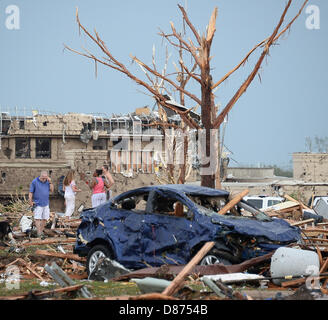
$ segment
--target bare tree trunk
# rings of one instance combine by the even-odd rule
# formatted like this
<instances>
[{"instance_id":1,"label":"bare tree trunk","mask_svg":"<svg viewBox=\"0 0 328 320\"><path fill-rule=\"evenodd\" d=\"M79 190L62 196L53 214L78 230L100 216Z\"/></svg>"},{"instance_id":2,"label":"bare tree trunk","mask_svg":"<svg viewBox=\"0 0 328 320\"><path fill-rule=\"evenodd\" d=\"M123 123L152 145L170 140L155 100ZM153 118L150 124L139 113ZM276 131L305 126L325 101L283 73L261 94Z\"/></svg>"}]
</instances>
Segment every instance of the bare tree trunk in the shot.
<instances>
[{"instance_id":1,"label":"bare tree trunk","mask_svg":"<svg viewBox=\"0 0 328 320\"><path fill-rule=\"evenodd\" d=\"M204 151L201 158L201 185L213 188L220 187L220 150L219 141L211 139L218 130L225 117L245 92L259 72L263 62L269 53L270 47L275 44L284 33L289 30L294 22L301 14L309 0L305 0L297 15L278 34L293 0L288 0L280 19L271 36L256 45L239 64L213 85L210 71L210 51L212 42L216 29L217 7L213 11L205 34L201 36L189 19L186 12L182 6L178 5L183 17L183 22L187 25L190 32L194 36L194 40L176 32L173 22L170 22L172 32L170 34L160 33L173 47L180 49L180 64L181 70L177 70L178 74L177 82L173 81L168 74L158 72L153 58L153 67L142 62L137 57L131 56L133 61L137 63L143 71L147 78L146 82L142 80L133 73L122 63L116 59L96 31L92 34L81 24L77 9L76 17L79 28L100 50L101 55L97 56L85 49L81 52L72 49L65 45L67 49L89 59L94 62L96 73L98 63L124 74L137 84L144 87L160 105L172 109L181 116L185 126L195 129L205 129ZM261 47L263 48L262 53L250 74L227 104L220 114L216 115L212 90L220 85L246 63L251 54ZM202 126L192 119L189 113L190 110L182 111L167 104L167 100L160 88L164 87L163 82L174 90L179 91L181 104L185 106L185 98L193 100L201 109L201 118ZM194 79L201 87L201 99L185 88L188 79ZM190 70L183 60L182 52L189 53L193 62L193 66ZM186 162L180 168L179 184L185 181L186 168ZM173 181L174 171L174 164L168 164L168 172L169 180ZM152 75L161 82L154 82ZM163 123L164 128L168 123ZM186 160L186 153L183 158ZM188 149L184 146L184 151ZM165 70L167 65L166 60Z\"/></svg>"},{"instance_id":2,"label":"bare tree trunk","mask_svg":"<svg viewBox=\"0 0 328 320\"><path fill-rule=\"evenodd\" d=\"M203 37L202 42L201 59L201 84L202 82L201 90L201 113L202 123L205 130L205 154L202 154L202 158L201 171L204 170L203 175L201 172L201 185L206 187L215 188L215 172L210 172L211 162L211 148L213 148L213 145L211 145L211 132L213 120L213 115L212 84L210 72L209 51L210 49L206 40ZM205 159L209 159L209 163L208 161L204 161Z\"/></svg>"}]
</instances>

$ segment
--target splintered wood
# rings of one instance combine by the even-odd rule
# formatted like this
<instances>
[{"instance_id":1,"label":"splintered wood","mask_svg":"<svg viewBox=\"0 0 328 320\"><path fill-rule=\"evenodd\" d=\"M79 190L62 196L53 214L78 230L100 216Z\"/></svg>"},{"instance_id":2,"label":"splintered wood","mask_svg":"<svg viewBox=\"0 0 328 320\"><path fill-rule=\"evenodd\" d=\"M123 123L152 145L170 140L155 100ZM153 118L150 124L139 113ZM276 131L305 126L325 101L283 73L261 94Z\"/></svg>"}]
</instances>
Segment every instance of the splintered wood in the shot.
<instances>
[{"instance_id":1,"label":"splintered wood","mask_svg":"<svg viewBox=\"0 0 328 320\"><path fill-rule=\"evenodd\" d=\"M49 262L54 261L73 279L86 279L87 275L85 265L85 259L73 253L73 247L76 240L76 230L82 219L72 219L58 218L54 224L55 228L50 229L50 225L44 229L44 233L48 236L44 239L38 238L33 238L24 232L20 232L19 221L23 214L6 213L3 217L12 223L16 227L13 227L13 235L16 242L13 246L14 254L20 252L19 258L13 260L9 263L0 263L0 273L5 274L9 267L14 266L18 268L21 280L30 279L37 279L40 281L52 281L48 274L44 269L44 265ZM11 245L7 243L3 249L8 251ZM55 213L51 211L51 221L55 217ZM8 256L7 261L10 261ZM60 245L60 250L58 249Z\"/></svg>"},{"instance_id":2,"label":"splintered wood","mask_svg":"<svg viewBox=\"0 0 328 320\"><path fill-rule=\"evenodd\" d=\"M286 201L268 208L265 212L268 216L281 218L288 222L292 226L300 228L302 236L304 242L310 249L317 250L316 247L317 245L319 251L326 252L328 251L328 222L325 218L322 223L316 223L315 218L303 219L304 210L311 212L311 209L309 208L300 201L295 199L288 195L285 195Z\"/></svg>"}]
</instances>

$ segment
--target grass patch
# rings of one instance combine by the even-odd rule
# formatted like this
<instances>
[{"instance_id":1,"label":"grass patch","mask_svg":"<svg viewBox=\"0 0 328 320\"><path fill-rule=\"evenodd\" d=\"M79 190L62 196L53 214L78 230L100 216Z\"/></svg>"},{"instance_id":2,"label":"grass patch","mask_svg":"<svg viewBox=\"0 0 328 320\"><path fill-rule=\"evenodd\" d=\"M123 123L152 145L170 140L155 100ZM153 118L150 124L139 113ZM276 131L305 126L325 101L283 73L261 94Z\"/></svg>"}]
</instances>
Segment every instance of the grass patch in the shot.
<instances>
[{"instance_id":1,"label":"grass patch","mask_svg":"<svg viewBox=\"0 0 328 320\"><path fill-rule=\"evenodd\" d=\"M77 283L86 283L86 287L88 288L91 293L97 297L108 297L126 295L137 295L141 294L137 286L134 282L120 282L108 281L107 283L100 281L77 281Z\"/></svg>"},{"instance_id":2,"label":"grass patch","mask_svg":"<svg viewBox=\"0 0 328 320\"><path fill-rule=\"evenodd\" d=\"M7 289L8 283L4 282L0 283L0 296L17 296L28 292L32 290L39 290L44 291L59 288L59 285L55 284L47 287L44 287L40 285L40 281L36 280L21 280L19 283L19 288L17 289L12 285L13 286L8 288Z\"/></svg>"},{"instance_id":3,"label":"grass patch","mask_svg":"<svg viewBox=\"0 0 328 320\"><path fill-rule=\"evenodd\" d=\"M99 281L76 281L76 284L83 284L87 287L91 294L98 298L107 297L126 295L137 295L141 294L136 284L131 282L118 282L108 281L107 283ZM25 293L34 290L46 291L59 288L61 287L57 284L52 285L45 287L40 285L40 280L20 280L18 289L13 288L7 288L7 283L5 282L0 283L0 296L18 296Z\"/></svg>"}]
</instances>

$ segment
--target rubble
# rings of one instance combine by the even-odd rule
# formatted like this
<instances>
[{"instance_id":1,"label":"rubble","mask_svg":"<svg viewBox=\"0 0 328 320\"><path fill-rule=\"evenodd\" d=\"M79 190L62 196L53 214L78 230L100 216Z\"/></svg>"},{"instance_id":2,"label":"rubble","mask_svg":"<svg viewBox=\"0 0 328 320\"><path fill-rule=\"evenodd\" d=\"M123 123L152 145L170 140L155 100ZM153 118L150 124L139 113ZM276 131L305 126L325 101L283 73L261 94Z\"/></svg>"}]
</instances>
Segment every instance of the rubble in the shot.
<instances>
[{"instance_id":1,"label":"rubble","mask_svg":"<svg viewBox=\"0 0 328 320\"><path fill-rule=\"evenodd\" d=\"M20 281L37 280L42 286L51 284L54 280L64 287L47 290L33 290L17 295L2 297L0 299L13 300L38 299L54 299L68 294L69 298L79 297L88 300L98 299L89 292L83 284L76 284L73 280L106 281L117 282L132 281L138 285L141 295L125 295L101 298L104 300L183 300L187 299L220 300L326 300L328 296L328 221L324 217L319 223L315 216L310 218L306 214L310 208L295 199L287 199L283 206L279 205L270 208L267 212L272 217L282 218L292 226L301 229L302 240L287 247L282 247L267 254L250 259L240 263L228 265L219 264L211 265L199 265L199 262L213 246L213 242L209 242L185 265L170 265L164 264L160 267L152 267L136 270L130 270L120 265L117 261L106 258L100 263L97 270L88 278L85 265L86 259L73 253L73 247L76 240L76 231L82 219L72 219L58 218L55 224L55 228L51 229L52 219L56 214L51 212L51 221L45 229L51 236L43 240L33 237L30 232L23 231L19 223L24 216L30 217L30 213L2 213L1 218L10 221L15 244L4 241L1 248L12 255L0 260L0 282L5 280L12 267L18 268ZM306 272L308 267L317 266L317 272ZM281 264L281 271L277 273L276 262ZM313 258L305 260L305 254L309 254ZM228 210L232 206L226 206L225 211L221 210L221 214ZM60 281L60 277L66 280L65 284ZM286 253L294 252L290 258ZM235 197L230 202L235 205Z\"/></svg>"},{"instance_id":2,"label":"rubble","mask_svg":"<svg viewBox=\"0 0 328 320\"><path fill-rule=\"evenodd\" d=\"M108 258L104 258L99 260L94 269L90 274L88 279L102 281L111 279L131 272L131 271L127 269L116 261L112 260Z\"/></svg>"},{"instance_id":3,"label":"rubble","mask_svg":"<svg viewBox=\"0 0 328 320\"><path fill-rule=\"evenodd\" d=\"M57 264L53 262L51 266L47 264L45 265L45 269L58 284L63 287L74 286L75 284L73 280L60 268L59 268ZM78 289L79 293L85 298L92 298L92 294L88 291L88 289L83 286L82 287Z\"/></svg>"}]
</instances>

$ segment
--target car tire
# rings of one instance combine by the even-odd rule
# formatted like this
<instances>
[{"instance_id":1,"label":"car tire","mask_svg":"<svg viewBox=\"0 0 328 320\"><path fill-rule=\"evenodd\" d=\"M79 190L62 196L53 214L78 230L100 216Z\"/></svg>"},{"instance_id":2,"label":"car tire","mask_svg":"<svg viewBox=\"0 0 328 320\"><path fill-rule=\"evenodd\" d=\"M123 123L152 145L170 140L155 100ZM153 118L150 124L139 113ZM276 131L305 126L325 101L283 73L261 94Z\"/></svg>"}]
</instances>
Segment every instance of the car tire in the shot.
<instances>
[{"instance_id":1,"label":"car tire","mask_svg":"<svg viewBox=\"0 0 328 320\"><path fill-rule=\"evenodd\" d=\"M216 249L212 249L200 262L199 265L205 266L208 265L220 264L227 265L232 265L232 263L224 257L224 255L221 251Z\"/></svg>"},{"instance_id":2,"label":"car tire","mask_svg":"<svg viewBox=\"0 0 328 320\"><path fill-rule=\"evenodd\" d=\"M95 245L89 252L87 257L87 261L86 265L88 277L90 275L100 258L104 258L106 257L110 258L111 257L111 253L109 249L109 248L104 245Z\"/></svg>"}]
</instances>

